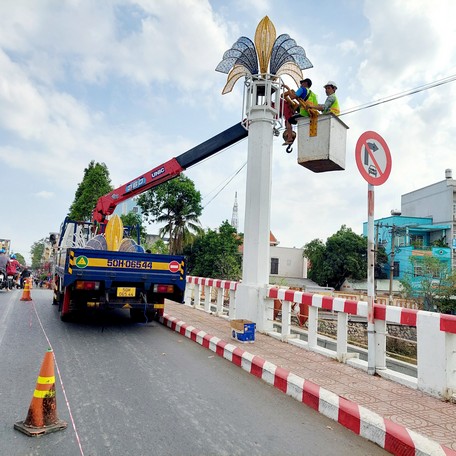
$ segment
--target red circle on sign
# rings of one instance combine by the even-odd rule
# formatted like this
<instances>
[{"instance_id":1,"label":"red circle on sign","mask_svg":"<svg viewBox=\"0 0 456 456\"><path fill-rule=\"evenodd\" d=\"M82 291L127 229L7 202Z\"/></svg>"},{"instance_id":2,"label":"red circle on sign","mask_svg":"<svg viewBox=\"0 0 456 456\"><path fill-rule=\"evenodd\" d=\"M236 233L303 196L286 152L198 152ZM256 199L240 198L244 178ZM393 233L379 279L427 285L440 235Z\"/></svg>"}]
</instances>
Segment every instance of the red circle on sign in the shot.
<instances>
[{"instance_id":1,"label":"red circle on sign","mask_svg":"<svg viewBox=\"0 0 456 456\"><path fill-rule=\"evenodd\" d=\"M377 133L372 131L365 131L360 137L357 142L355 149L355 156L358 169L365 180L370 184L375 186L384 184L388 178L390 174L392 166L392 160L390 152L385 140ZM367 143L369 140L373 140L379 143L380 147L378 150L377 155L384 155L385 161L384 169L382 170L376 161L374 155L374 151L371 151ZM362 159L363 151L365 149L370 158L376 166L371 165L366 169ZM375 174L371 174L370 169L372 168Z\"/></svg>"},{"instance_id":2,"label":"red circle on sign","mask_svg":"<svg viewBox=\"0 0 456 456\"><path fill-rule=\"evenodd\" d=\"M168 269L169 267L170 272L172 272L174 273L179 271L180 265L177 261L171 261L169 264Z\"/></svg>"}]
</instances>

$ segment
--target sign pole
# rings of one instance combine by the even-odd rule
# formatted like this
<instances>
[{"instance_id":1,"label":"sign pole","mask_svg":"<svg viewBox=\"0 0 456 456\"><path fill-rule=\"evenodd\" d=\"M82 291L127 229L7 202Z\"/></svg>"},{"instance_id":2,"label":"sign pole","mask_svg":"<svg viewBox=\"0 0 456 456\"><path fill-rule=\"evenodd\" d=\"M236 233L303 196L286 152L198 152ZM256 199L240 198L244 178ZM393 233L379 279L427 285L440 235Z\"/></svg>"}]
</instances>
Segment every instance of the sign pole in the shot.
<instances>
[{"instance_id":1,"label":"sign pole","mask_svg":"<svg viewBox=\"0 0 456 456\"><path fill-rule=\"evenodd\" d=\"M373 375L375 374L375 363L376 365L375 354L376 343L375 336L374 311L375 291L374 282L375 260L374 229L374 186L369 183L368 186L368 255L367 262L368 266L367 271L368 282L367 286L368 296L368 320L367 324L368 342L368 374Z\"/></svg>"},{"instance_id":2,"label":"sign pole","mask_svg":"<svg viewBox=\"0 0 456 456\"><path fill-rule=\"evenodd\" d=\"M356 164L362 176L368 183L368 235L367 258L367 273L368 281L367 285L368 299L368 317L367 322L368 344L368 374L374 375L376 371L376 341L374 312L375 290L374 280L375 262L374 221L374 186L381 185L386 182L390 174L392 165L391 154L385 141L378 133L371 131L367 131L361 135L357 142L355 149Z\"/></svg>"}]
</instances>

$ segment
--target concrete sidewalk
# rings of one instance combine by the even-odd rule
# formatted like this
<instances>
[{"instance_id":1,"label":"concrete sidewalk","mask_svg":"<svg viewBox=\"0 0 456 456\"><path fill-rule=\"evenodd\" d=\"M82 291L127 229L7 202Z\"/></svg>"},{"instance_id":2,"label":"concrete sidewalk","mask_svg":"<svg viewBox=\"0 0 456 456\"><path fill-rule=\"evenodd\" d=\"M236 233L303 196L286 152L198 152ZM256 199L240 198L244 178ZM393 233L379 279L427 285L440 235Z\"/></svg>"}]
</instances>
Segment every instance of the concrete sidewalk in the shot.
<instances>
[{"instance_id":1,"label":"concrete sidewalk","mask_svg":"<svg viewBox=\"0 0 456 456\"><path fill-rule=\"evenodd\" d=\"M254 343L243 344L231 339L230 322L225 319L188 306L166 301L164 324L206 347L248 371L345 426L360 435L375 442L392 454L403 455L446 455L456 456L456 404L447 403L418 391L340 363L324 356L280 341L257 332Z\"/></svg>"}]
</instances>

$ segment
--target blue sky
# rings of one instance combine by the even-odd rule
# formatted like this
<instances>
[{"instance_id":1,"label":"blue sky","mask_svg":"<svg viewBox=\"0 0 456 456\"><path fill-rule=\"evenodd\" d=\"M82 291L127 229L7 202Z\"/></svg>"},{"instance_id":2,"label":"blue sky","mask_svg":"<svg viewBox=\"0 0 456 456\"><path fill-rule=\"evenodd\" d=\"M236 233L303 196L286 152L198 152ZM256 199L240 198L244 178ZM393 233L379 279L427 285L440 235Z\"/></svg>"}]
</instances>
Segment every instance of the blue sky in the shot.
<instances>
[{"instance_id":1,"label":"blue sky","mask_svg":"<svg viewBox=\"0 0 456 456\"><path fill-rule=\"evenodd\" d=\"M242 82L229 94L220 95L227 76L214 71L226 50L242 35L253 39L257 25L266 14L274 24L278 35L286 32L303 47L314 67L304 73L314 81L313 89L322 101L326 98L322 86L329 78L339 83L338 97L343 111L456 74L455 33L456 2L449 0L437 0L431 4L422 0L327 0L323 1L213 0L110 0L3 0L0 4L0 166L3 184L0 238L11 238L13 249L28 258L31 244L58 229L70 206L84 169L92 159L107 164L115 188L202 142L241 120ZM366 130L376 131L387 141L394 161L389 181L376 188L376 217L388 216L391 209L400 207L400 195L444 179L446 167L456 169L453 149L456 86L455 82L341 117L348 126L346 171L316 175L296 163L296 151L286 155L280 138L274 138L271 229L282 246L300 247L316 237L324 240L345 224L359 234L367 217L367 184L358 172L353 154L358 137ZM204 228L217 228L225 219L231 220L234 194L238 193L240 232L244 224L246 167L242 169L217 197L209 202L222 185L240 169L247 159L247 140L186 171L201 192L206 206L201 219ZM157 226L148 227L149 233L157 232Z\"/></svg>"}]
</instances>

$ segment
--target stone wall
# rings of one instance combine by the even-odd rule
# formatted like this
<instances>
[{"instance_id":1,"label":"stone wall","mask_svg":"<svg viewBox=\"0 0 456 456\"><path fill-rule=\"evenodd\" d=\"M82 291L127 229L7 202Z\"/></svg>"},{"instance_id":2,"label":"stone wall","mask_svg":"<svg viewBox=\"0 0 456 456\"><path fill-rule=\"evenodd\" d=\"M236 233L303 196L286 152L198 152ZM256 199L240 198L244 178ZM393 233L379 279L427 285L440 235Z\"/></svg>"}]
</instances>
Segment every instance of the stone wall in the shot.
<instances>
[{"instance_id":1,"label":"stone wall","mask_svg":"<svg viewBox=\"0 0 456 456\"><path fill-rule=\"evenodd\" d=\"M416 342L417 340L416 327L401 325L387 324L387 351L394 354L404 357L411 358L416 360ZM359 322L348 322L348 342L357 345L367 348L367 323ZM337 321L331 320L319 320L318 325L318 332L323 335L327 335L333 337L337 337Z\"/></svg>"}]
</instances>

